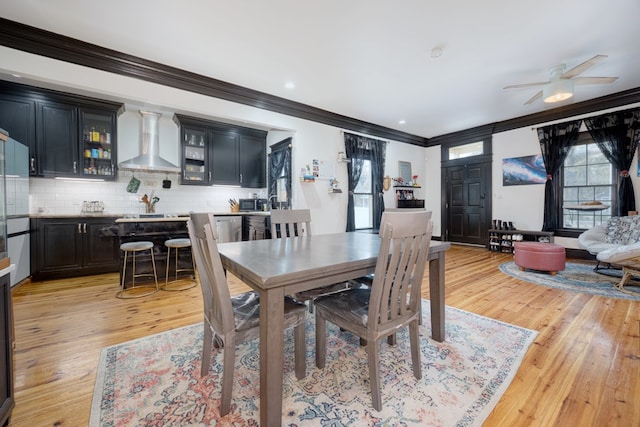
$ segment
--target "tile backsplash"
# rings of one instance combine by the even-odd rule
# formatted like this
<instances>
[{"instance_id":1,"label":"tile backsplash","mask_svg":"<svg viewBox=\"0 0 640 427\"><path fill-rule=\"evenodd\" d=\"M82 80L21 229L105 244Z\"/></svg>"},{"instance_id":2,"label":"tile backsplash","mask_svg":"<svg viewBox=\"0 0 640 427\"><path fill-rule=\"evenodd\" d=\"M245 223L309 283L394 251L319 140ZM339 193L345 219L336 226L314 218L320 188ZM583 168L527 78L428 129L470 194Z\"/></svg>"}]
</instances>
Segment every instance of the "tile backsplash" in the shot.
<instances>
[{"instance_id":1,"label":"tile backsplash","mask_svg":"<svg viewBox=\"0 0 640 427\"><path fill-rule=\"evenodd\" d=\"M80 215L84 201L102 201L104 205L104 214L116 215L145 213L145 205L140 201L144 194L157 196L159 200L155 206L157 213L172 214L193 211L208 211L222 213L230 211L228 199L249 198L251 193L257 193L259 197L266 197L266 189L256 189L225 186L191 186L179 185L179 175L173 174L135 172L135 177L141 181L137 193L129 193L125 190L134 173L127 171L119 171L117 181L84 181L46 178L29 178L29 214L66 215ZM162 181L168 178L173 182L170 189L163 188Z\"/></svg>"}]
</instances>

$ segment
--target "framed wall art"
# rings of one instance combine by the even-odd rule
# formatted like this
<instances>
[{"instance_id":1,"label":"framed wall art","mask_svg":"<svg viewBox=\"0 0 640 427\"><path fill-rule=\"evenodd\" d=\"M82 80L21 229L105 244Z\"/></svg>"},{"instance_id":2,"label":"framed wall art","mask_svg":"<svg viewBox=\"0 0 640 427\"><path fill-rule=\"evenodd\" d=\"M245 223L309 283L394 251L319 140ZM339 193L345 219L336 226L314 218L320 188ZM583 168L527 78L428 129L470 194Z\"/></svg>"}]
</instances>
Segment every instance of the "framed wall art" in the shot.
<instances>
[{"instance_id":1,"label":"framed wall art","mask_svg":"<svg viewBox=\"0 0 640 427\"><path fill-rule=\"evenodd\" d=\"M503 186L521 185L542 184L546 183L546 173L543 160L541 154L512 158L506 158L502 160L503 182Z\"/></svg>"}]
</instances>

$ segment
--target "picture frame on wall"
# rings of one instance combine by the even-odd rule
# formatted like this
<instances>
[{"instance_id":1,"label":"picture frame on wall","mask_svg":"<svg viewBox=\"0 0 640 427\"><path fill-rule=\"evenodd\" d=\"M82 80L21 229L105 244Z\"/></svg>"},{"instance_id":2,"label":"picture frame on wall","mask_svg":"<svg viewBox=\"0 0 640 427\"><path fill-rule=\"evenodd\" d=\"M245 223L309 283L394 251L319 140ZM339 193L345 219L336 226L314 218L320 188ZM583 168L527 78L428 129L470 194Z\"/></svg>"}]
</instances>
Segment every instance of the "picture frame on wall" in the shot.
<instances>
[{"instance_id":1,"label":"picture frame on wall","mask_svg":"<svg viewBox=\"0 0 640 427\"><path fill-rule=\"evenodd\" d=\"M546 181L546 172L542 155L539 154L535 155L503 159L502 163L503 181L503 186L523 185L544 184Z\"/></svg>"}]
</instances>

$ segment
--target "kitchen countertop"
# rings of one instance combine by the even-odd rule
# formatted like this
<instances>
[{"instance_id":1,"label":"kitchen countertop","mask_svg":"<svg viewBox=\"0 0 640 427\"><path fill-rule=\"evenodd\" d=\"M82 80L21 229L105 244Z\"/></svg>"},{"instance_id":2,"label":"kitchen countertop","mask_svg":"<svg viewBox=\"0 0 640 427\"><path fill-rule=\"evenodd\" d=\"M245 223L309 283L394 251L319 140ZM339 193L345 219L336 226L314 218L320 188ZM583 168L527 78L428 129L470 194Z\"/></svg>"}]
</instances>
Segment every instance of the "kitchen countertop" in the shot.
<instances>
[{"instance_id":1,"label":"kitchen countertop","mask_svg":"<svg viewBox=\"0 0 640 427\"><path fill-rule=\"evenodd\" d=\"M129 222L149 222L186 221L189 217L188 213L164 214L169 216L158 217L142 216L135 216L131 214L115 213L92 213L90 214L79 214L75 215L69 214L60 215L44 214L33 214L28 217L33 218L116 218L116 223ZM243 216L250 215L269 216L271 211L253 211L231 212L228 211L224 212L213 212L214 216Z\"/></svg>"}]
</instances>

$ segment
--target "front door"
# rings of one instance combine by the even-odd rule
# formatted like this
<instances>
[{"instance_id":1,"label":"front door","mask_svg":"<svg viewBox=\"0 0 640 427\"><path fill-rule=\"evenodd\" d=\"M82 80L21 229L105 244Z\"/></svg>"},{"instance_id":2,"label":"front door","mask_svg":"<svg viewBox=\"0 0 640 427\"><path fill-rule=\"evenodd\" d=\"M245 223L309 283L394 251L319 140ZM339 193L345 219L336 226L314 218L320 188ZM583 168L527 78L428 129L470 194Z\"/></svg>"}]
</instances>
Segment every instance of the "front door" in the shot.
<instances>
[{"instance_id":1,"label":"front door","mask_svg":"<svg viewBox=\"0 0 640 427\"><path fill-rule=\"evenodd\" d=\"M446 220L445 229L446 240L453 242L482 245L486 245L488 236L489 220L491 213L490 197L491 193L491 162L479 162L447 167L445 171L445 187L446 195L445 216Z\"/></svg>"}]
</instances>

